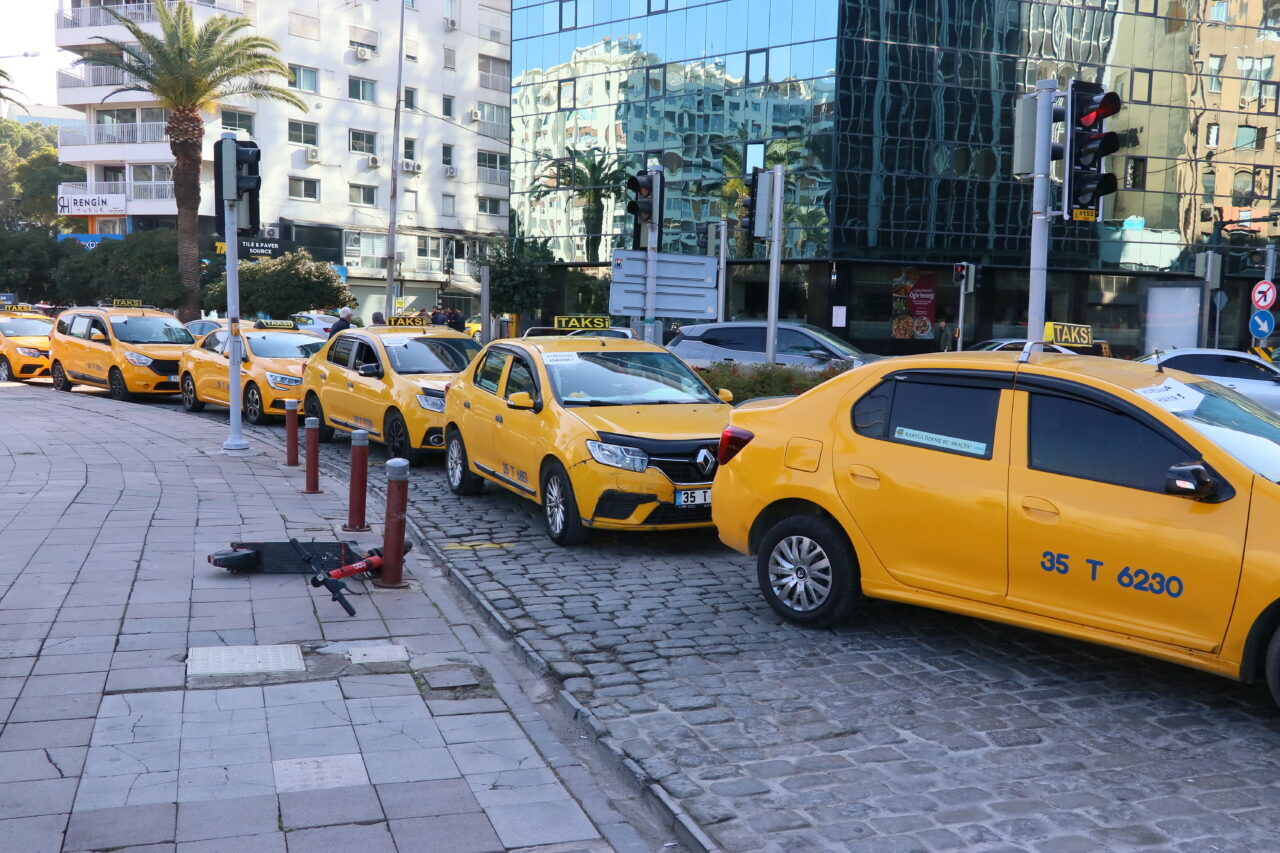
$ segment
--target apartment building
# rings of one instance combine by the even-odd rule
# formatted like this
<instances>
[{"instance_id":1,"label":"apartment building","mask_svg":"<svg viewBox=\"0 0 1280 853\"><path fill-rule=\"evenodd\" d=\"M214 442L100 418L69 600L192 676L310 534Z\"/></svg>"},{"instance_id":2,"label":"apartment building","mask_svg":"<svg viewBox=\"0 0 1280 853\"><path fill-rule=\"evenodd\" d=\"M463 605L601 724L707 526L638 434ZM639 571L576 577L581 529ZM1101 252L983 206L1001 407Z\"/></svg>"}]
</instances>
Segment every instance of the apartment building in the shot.
<instances>
[{"instance_id":1,"label":"apartment building","mask_svg":"<svg viewBox=\"0 0 1280 853\"><path fill-rule=\"evenodd\" d=\"M345 273L365 316L382 309L389 256L407 308L443 303L471 311L478 289L477 244L508 233L510 0L404 0L404 34L397 0L190 0L198 23L218 14L248 16L259 33L276 41L291 72L288 83L308 105L307 111L272 102L232 98L207 117L200 216L203 253L216 253L212 168L213 143L228 130L262 148L261 235L252 254L276 254L301 246ZM58 72L58 104L84 112L84 126L61 129L59 159L86 168L86 182L60 186L60 203L67 214L87 216L92 233L115 234L170 225L176 217L165 111L145 92L110 93L131 81L113 68L85 64ZM56 45L73 51L96 47L102 37L125 41L127 32L104 7L159 31L151 3L118 3L107 0L62 0L56 19ZM393 253L387 246L392 175L398 177L397 234ZM397 70L403 73L400 143L393 144Z\"/></svg>"}]
</instances>

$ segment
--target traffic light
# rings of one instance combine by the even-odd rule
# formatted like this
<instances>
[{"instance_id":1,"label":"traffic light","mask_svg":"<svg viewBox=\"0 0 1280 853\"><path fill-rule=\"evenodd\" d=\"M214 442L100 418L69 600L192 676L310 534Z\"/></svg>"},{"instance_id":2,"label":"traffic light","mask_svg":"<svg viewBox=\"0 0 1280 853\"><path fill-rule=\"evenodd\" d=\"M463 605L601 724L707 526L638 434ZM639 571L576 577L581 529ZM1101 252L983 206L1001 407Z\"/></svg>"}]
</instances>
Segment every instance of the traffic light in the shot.
<instances>
[{"instance_id":1,"label":"traffic light","mask_svg":"<svg viewBox=\"0 0 1280 853\"><path fill-rule=\"evenodd\" d=\"M236 200L240 201L238 215L238 233L243 236L253 237L258 235L260 225L259 208L259 193L262 181L259 168L261 153L258 145L254 142L223 138L215 143L214 158L215 196L219 205L216 228L219 233L225 229L221 205L223 201Z\"/></svg>"},{"instance_id":2,"label":"traffic light","mask_svg":"<svg viewBox=\"0 0 1280 853\"><path fill-rule=\"evenodd\" d=\"M627 204L626 211L633 216L633 250L646 248L643 229L651 223L656 224L658 229L657 246L661 247L661 237L663 201L663 180L661 171L643 171L630 176L626 183L626 189L635 195Z\"/></svg>"},{"instance_id":3,"label":"traffic light","mask_svg":"<svg viewBox=\"0 0 1280 853\"><path fill-rule=\"evenodd\" d=\"M742 229L747 232L752 241L764 241L770 237L771 211L771 193L773 186L773 173L756 167L746 179L747 194L740 201L746 212L740 223Z\"/></svg>"},{"instance_id":4,"label":"traffic light","mask_svg":"<svg viewBox=\"0 0 1280 853\"><path fill-rule=\"evenodd\" d=\"M963 294L970 294L974 292L975 288L976 267L974 264L966 262L959 262L954 264L953 273L953 283L959 288L959 292Z\"/></svg>"},{"instance_id":5,"label":"traffic light","mask_svg":"<svg viewBox=\"0 0 1280 853\"><path fill-rule=\"evenodd\" d=\"M1096 83L1074 80L1069 84L1066 107L1067 133L1063 186L1064 198L1063 210L1065 219L1081 221L1097 221L1099 199L1117 191L1118 185L1115 175L1103 169L1103 158L1119 149L1121 140L1117 133L1104 131L1104 121L1119 112L1122 106L1121 96Z\"/></svg>"}]
</instances>

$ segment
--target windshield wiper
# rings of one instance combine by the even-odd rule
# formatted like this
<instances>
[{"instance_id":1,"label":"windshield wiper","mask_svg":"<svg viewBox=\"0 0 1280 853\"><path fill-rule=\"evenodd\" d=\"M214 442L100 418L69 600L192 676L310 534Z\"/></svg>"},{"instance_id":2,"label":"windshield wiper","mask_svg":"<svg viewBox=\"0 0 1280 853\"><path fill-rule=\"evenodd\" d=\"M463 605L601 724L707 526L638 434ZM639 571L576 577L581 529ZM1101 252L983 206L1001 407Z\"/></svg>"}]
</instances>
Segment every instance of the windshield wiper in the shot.
<instances>
[{"instance_id":1,"label":"windshield wiper","mask_svg":"<svg viewBox=\"0 0 1280 853\"><path fill-rule=\"evenodd\" d=\"M601 400L567 399L563 404L567 406L616 406L633 405L636 403Z\"/></svg>"}]
</instances>

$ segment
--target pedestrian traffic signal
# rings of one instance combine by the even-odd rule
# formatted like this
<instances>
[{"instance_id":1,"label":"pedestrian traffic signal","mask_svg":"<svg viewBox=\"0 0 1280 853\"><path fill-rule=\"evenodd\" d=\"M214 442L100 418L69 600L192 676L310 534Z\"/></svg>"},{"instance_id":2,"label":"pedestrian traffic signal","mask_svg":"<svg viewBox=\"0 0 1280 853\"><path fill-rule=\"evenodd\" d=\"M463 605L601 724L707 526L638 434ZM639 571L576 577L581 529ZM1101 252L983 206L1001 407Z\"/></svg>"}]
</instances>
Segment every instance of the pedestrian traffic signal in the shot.
<instances>
[{"instance_id":1,"label":"pedestrian traffic signal","mask_svg":"<svg viewBox=\"0 0 1280 853\"><path fill-rule=\"evenodd\" d=\"M259 212L259 193L261 186L260 166L261 152L256 142L225 138L217 141L214 147L214 158L215 196L219 205L216 227L219 234L224 230L222 211L222 201L239 201L238 220L238 233L243 236L258 236L260 223Z\"/></svg>"},{"instance_id":2,"label":"pedestrian traffic signal","mask_svg":"<svg viewBox=\"0 0 1280 853\"><path fill-rule=\"evenodd\" d=\"M770 235L771 213L771 193L773 186L773 174L756 167L746 179L747 194L740 201L746 212L740 222L741 227L749 236L752 241L765 241Z\"/></svg>"},{"instance_id":3,"label":"pedestrian traffic signal","mask_svg":"<svg viewBox=\"0 0 1280 853\"><path fill-rule=\"evenodd\" d=\"M1103 169L1103 158L1119 149L1121 140L1117 133L1104 131L1105 120L1119 112L1122 106L1121 96L1095 83L1074 80L1068 85L1066 117L1068 123L1066 144L1067 160L1064 169L1064 217L1079 221L1097 221L1098 203L1102 197L1116 192L1118 185L1115 175Z\"/></svg>"},{"instance_id":4,"label":"pedestrian traffic signal","mask_svg":"<svg viewBox=\"0 0 1280 853\"><path fill-rule=\"evenodd\" d=\"M953 276L953 283L959 288L959 292L963 294L969 294L974 292L975 286L976 268L974 264L965 262L954 263Z\"/></svg>"},{"instance_id":5,"label":"pedestrian traffic signal","mask_svg":"<svg viewBox=\"0 0 1280 853\"><path fill-rule=\"evenodd\" d=\"M643 229L652 223L658 227L657 244L661 247L661 236L663 201L663 182L661 170L637 172L626 180L626 189L634 195L627 205L626 211L633 216L633 251L647 248L643 237Z\"/></svg>"}]
</instances>

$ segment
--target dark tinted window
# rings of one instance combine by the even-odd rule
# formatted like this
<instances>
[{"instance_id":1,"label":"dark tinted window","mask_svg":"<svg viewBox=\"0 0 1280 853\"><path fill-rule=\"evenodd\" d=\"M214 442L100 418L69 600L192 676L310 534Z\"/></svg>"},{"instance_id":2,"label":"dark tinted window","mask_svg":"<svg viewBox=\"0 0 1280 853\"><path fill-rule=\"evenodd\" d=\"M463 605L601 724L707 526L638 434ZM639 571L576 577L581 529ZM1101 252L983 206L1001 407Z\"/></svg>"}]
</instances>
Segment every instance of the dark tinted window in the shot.
<instances>
[{"instance_id":1,"label":"dark tinted window","mask_svg":"<svg viewBox=\"0 0 1280 853\"><path fill-rule=\"evenodd\" d=\"M357 341L354 348L355 354L355 358L352 367L357 370L361 367L367 365L379 365L380 361L376 349L369 343L362 341Z\"/></svg>"},{"instance_id":2,"label":"dark tinted window","mask_svg":"<svg viewBox=\"0 0 1280 853\"><path fill-rule=\"evenodd\" d=\"M894 383L890 381L881 384L859 400L853 408L853 420L855 431L872 438L885 439L887 434L890 408L892 401Z\"/></svg>"},{"instance_id":3,"label":"dark tinted window","mask_svg":"<svg viewBox=\"0 0 1280 853\"><path fill-rule=\"evenodd\" d=\"M712 329L704 333L701 341L713 346L742 351L763 352L765 348L765 330L761 327L732 327Z\"/></svg>"},{"instance_id":4,"label":"dark tinted window","mask_svg":"<svg viewBox=\"0 0 1280 853\"><path fill-rule=\"evenodd\" d=\"M228 334L227 332L218 332L208 335L203 342L202 348L214 352L221 352Z\"/></svg>"},{"instance_id":5,"label":"dark tinted window","mask_svg":"<svg viewBox=\"0 0 1280 853\"><path fill-rule=\"evenodd\" d=\"M505 389L505 397L509 398L513 393L526 392L536 397L537 391L534 376L528 365L521 359L515 359L509 371Z\"/></svg>"},{"instance_id":6,"label":"dark tinted window","mask_svg":"<svg viewBox=\"0 0 1280 853\"><path fill-rule=\"evenodd\" d=\"M1243 358L1214 355L1187 355L1174 357L1163 360L1166 366L1204 376L1265 381L1274 380L1279 374L1263 365Z\"/></svg>"},{"instance_id":7,"label":"dark tinted window","mask_svg":"<svg viewBox=\"0 0 1280 853\"><path fill-rule=\"evenodd\" d=\"M1161 433L1128 415L1086 402L1049 395L1033 394L1030 400L1029 443L1029 467L1037 470L1163 493L1166 471L1174 464L1193 461L1192 455Z\"/></svg>"},{"instance_id":8,"label":"dark tinted window","mask_svg":"<svg viewBox=\"0 0 1280 853\"><path fill-rule=\"evenodd\" d=\"M998 389L945 384L890 380L882 384L862 398L854 407L853 420L856 431L863 435L936 450L991 459L1000 393Z\"/></svg>"},{"instance_id":9,"label":"dark tinted window","mask_svg":"<svg viewBox=\"0 0 1280 853\"><path fill-rule=\"evenodd\" d=\"M65 316L60 316L56 322L56 331L61 334L69 334L69 330L72 318Z\"/></svg>"},{"instance_id":10,"label":"dark tinted window","mask_svg":"<svg viewBox=\"0 0 1280 853\"><path fill-rule=\"evenodd\" d=\"M328 352L328 360L333 363L343 367L348 366L354 342L354 338L347 336L341 336L333 343Z\"/></svg>"},{"instance_id":11,"label":"dark tinted window","mask_svg":"<svg viewBox=\"0 0 1280 853\"><path fill-rule=\"evenodd\" d=\"M824 347L808 335L796 330L783 328L778 331L777 344L777 352L792 355L807 356L810 351L817 349L827 351Z\"/></svg>"},{"instance_id":12,"label":"dark tinted window","mask_svg":"<svg viewBox=\"0 0 1280 853\"><path fill-rule=\"evenodd\" d=\"M496 393L503 368L508 357L507 353L500 351L492 351L486 355L483 361L478 367L475 376L475 384L484 390Z\"/></svg>"}]
</instances>

